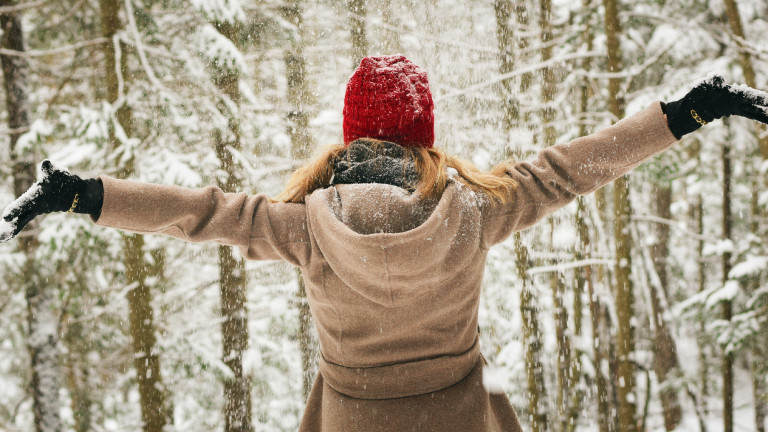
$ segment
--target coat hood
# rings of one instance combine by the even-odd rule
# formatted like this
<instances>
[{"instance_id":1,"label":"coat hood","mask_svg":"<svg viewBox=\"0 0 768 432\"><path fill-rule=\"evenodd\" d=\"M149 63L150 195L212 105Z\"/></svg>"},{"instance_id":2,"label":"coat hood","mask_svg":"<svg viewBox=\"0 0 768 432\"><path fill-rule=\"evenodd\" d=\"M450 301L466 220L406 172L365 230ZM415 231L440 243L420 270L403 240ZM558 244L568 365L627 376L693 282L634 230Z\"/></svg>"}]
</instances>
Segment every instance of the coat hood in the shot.
<instances>
[{"instance_id":1,"label":"coat hood","mask_svg":"<svg viewBox=\"0 0 768 432\"><path fill-rule=\"evenodd\" d=\"M335 274L349 287L368 299L385 306L396 306L416 299L441 286L443 279L469 264L474 255L466 251L479 247L481 216L477 195L461 183L451 180L439 200L426 200L399 187L385 184L343 184L316 191L306 199L309 227L322 254Z\"/></svg>"}]
</instances>

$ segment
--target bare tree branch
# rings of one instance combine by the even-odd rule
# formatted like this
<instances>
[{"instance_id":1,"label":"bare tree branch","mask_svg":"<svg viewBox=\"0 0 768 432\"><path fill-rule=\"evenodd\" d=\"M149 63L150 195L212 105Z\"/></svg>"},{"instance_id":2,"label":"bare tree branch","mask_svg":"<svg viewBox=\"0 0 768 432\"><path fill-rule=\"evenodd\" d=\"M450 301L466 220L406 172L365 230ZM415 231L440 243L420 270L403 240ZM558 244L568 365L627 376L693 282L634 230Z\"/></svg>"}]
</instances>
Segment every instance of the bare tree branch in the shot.
<instances>
[{"instance_id":1,"label":"bare tree branch","mask_svg":"<svg viewBox=\"0 0 768 432\"><path fill-rule=\"evenodd\" d=\"M79 0L65 15L58 20L41 27L42 30L50 29L58 26L70 18L81 8L84 3L85 5L85 0Z\"/></svg>"},{"instance_id":2,"label":"bare tree branch","mask_svg":"<svg viewBox=\"0 0 768 432\"><path fill-rule=\"evenodd\" d=\"M12 6L4 6L0 7L0 14L5 14L14 13L37 7L45 4L49 2L49 0L39 0L30 2L23 3Z\"/></svg>"},{"instance_id":3,"label":"bare tree branch","mask_svg":"<svg viewBox=\"0 0 768 432\"><path fill-rule=\"evenodd\" d=\"M81 48L96 45L100 45L107 42L107 38L97 38L90 40L81 42L49 50L36 50L20 51L8 49L0 49L0 55L20 57L40 57L65 53L77 50Z\"/></svg>"}]
</instances>

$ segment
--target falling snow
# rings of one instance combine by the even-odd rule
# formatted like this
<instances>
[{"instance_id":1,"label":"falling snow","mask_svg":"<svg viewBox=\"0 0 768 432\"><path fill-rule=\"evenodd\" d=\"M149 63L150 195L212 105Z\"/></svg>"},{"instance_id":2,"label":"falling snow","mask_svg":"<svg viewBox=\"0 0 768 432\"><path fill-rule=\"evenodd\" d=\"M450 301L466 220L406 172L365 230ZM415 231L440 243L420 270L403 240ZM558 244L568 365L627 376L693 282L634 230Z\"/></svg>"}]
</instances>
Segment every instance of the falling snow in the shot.
<instances>
[{"instance_id":1,"label":"falling snow","mask_svg":"<svg viewBox=\"0 0 768 432\"><path fill-rule=\"evenodd\" d=\"M751 51L757 84L768 82L764 52L768 3L751 1L740 5L746 38L737 44L723 42L728 33L724 2L625 2L621 9L628 19L621 40L626 70L612 75L605 68L605 39L602 10L583 9L580 2L553 2L552 60L543 60L538 3L523 2L520 17L513 8L508 19L515 38L508 52L500 56L495 2L393 0L385 2L194 0L190 2L132 2L136 36L126 20L116 34L118 54L128 61L119 76L119 98L107 104L100 15L76 0L64 0L22 9L29 58L29 127L16 131L3 119L4 137L19 133L12 161L7 143L2 148L0 198L6 213L37 196L34 188L18 198L14 195L14 163L50 158L84 177L109 176L188 187L223 184L230 180L220 160L231 158L239 171L238 191L275 196L298 165L291 128L307 124L313 148L341 142L345 83L361 58L352 57L351 18L363 17L368 54L403 53L426 70L434 97L436 146L488 170L504 159L528 160L541 150L551 131L557 143L566 143L614 123L608 98L610 76L621 77L627 116L657 101L677 99L698 83L724 76L732 92L754 102L756 112L768 113L768 93L744 86L738 46ZM737 432L754 428L753 371L765 366L757 349L765 345L768 256L764 218L752 209L768 210L765 161L752 122L734 115L729 121L708 125L630 174L632 261L615 259L613 189L589 195L489 251L479 301L480 346L487 362L482 385L491 393L506 393L520 414L524 430L531 430L526 353L531 341L540 349L537 366L548 396L538 401L554 424L565 424L557 405L557 368L561 359L557 311L565 310L566 336L581 363L567 400L579 402L575 431L599 431L595 385L598 374L615 379L615 363L595 355L615 348L618 316L613 279L617 270L630 270L634 290L636 386L632 401L642 407L648 376L652 385L647 430L664 430L650 319L658 315L668 321L682 366L671 385L678 392L684 414L678 430L698 430L699 420L688 392L709 409L702 420L710 432L722 431L720 353L723 348L735 353ZM35 430L30 378L35 374L48 404L61 406L61 418L48 412L43 421L49 430L72 430L85 418L76 401L88 405L92 430L138 430L142 419L132 347L128 298L137 285L127 283L123 249L128 233L95 227L85 215L52 214L20 235L40 243L32 252L19 251L20 240L0 245L0 431ZM225 429L223 383L236 375L223 356L218 248L210 244L192 244L153 235L144 236L144 282L149 286L161 375L174 409L172 430L204 431ZM283 263L250 261L231 276L245 276L247 341L241 366L250 383L254 431L296 431L304 411L302 352L298 342L300 299L295 269ZM731 144L733 233L726 240L722 231L722 147ZM239 73L238 96L224 94L212 77L214 68ZM287 69L298 64L309 88L293 104L288 97L294 83ZM27 317L29 286L48 289L35 316ZM667 285L657 294L666 311L654 315L650 290L665 269ZM656 214L660 187L672 186L669 215ZM541 333L525 340L523 313L535 313ZM488 203L469 190L460 201L466 211ZM591 312L600 310L609 326L595 339ZM0 220L0 243L9 240L18 220ZM359 261L337 264L370 269L374 254L360 254ZM453 246L430 235L423 242L448 254ZM380 208L367 216L367 222L385 221L392 214ZM457 326L449 312L438 328L447 334ZM669 248L664 257L655 256L665 232L668 227ZM524 292L534 297L534 312L520 310ZM454 167L446 169L452 185L466 189ZM732 304L733 320L720 319L723 302ZM288 14L294 2L302 7L300 25ZM344 310L338 312L339 333L348 330ZM131 108L132 127L120 126L126 108ZM226 37L228 25L240 28L236 41ZM509 56L513 70L504 70L499 59ZM551 73L556 84L549 90L542 81ZM320 354L314 345L307 352L312 363ZM702 395L702 375L708 377L709 393ZM595 166L585 165L580 175L594 175ZM582 243L580 228L586 228L590 243ZM314 307L329 307L320 293ZM38 368L30 368L31 355L39 355ZM429 207L415 218L423 221L431 215ZM463 239L477 227L458 230ZM351 14L346 5L365 4ZM292 56L302 48L304 64ZM590 49L585 29L594 32ZM589 90L582 110L582 88ZM522 244L528 256L517 256Z\"/></svg>"}]
</instances>

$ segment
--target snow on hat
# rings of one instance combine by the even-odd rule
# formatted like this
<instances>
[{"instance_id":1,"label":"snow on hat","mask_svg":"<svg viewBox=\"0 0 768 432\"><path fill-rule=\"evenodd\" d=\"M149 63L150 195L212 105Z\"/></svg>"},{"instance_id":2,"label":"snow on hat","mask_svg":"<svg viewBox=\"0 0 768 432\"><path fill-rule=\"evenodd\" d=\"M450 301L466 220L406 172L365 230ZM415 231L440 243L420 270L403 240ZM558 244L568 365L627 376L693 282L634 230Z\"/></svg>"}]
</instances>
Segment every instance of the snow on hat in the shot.
<instances>
[{"instance_id":1,"label":"snow on hat","mask_svg":"<svg viewBox=\"0 0 768 432\"><path fill-rule=\"evenodd\" d=\"M365 57L348 81L344 102L343 119L344 141L345 145L361 137L365 137L391 141L404 146L431 148L434 142L434 126L433 103L426 72L402 55Z\"/></svg>"}]
</instances>

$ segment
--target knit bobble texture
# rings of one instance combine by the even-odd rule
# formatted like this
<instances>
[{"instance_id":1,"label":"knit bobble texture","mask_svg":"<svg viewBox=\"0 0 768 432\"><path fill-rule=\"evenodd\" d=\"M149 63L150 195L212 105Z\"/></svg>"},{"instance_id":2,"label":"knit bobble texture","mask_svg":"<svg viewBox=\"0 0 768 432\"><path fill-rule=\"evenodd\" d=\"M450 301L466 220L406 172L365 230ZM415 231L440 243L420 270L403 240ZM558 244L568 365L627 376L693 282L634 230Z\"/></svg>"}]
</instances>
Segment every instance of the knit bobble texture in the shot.
<instances>
[{"instance_id":1,"label":"knit bobble texture","mask_svg":"<svg viewBox=\"0 0 768 432\"><path fill-rule=\"evenodd\" d=\"M366 57L355 71L347 84L343 115L344 143L348 144L356 139L366 137L389 141L405 146L431 148L434 142L434 128L433 101L425 71L401 55L388 56Z\"/></svg>"}]
</instances>

